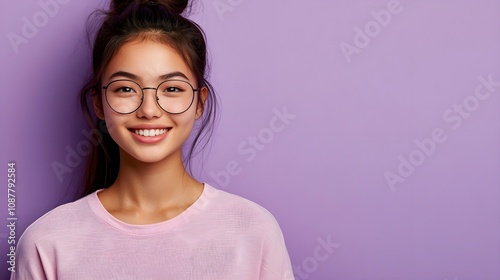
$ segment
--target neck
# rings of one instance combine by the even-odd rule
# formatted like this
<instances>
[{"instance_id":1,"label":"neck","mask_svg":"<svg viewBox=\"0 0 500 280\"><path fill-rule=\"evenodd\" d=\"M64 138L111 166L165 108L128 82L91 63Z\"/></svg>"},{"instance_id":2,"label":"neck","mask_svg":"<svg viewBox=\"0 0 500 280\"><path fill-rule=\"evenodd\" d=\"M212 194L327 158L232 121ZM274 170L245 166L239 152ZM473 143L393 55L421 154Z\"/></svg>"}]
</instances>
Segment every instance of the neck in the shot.
<instances>
[{"instance_id":1,"label":"neck","mask_svg":"<svg viewBox=\"0 0 500 280\"><path fill-rule=\"evenodd\" d=\"M116 194L116 198L120 200L122 204L150 210L159 209L175 205L192 203L192 196L201 193L202 184L198 182L188 174L182 162L182 155L180 151L174 154L160 162L148 163L138 161L120 149L120 169L116 181L108 188Z\"/></svg>"}]
</instances>

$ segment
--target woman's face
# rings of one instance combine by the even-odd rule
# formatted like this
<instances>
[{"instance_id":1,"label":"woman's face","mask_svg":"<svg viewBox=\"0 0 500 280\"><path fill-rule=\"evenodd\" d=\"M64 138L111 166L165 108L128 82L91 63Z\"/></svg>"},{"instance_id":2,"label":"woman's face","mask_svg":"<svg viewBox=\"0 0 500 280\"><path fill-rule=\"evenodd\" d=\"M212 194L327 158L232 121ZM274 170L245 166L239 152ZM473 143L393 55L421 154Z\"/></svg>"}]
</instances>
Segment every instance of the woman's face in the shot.
<instances>
[{"instance_id":1,"label":"woman's face","mask_svg":"<svg viewBox=\"0 0 500 280\"><path fill-rule=\"evenodd\" d=\"M140 161L151 163L160 161L173 155L180 156L182 146L191 133L195 119L201 115L203 109L198 105L198 92L194 92L194 100L188 110L181 114L169 114L160 107L156 101L155 90L160 83L168 79L173 79L188 82L196 89L197 82L193 74L183 59L176 50L165 44L146 39L133 41L127 43L121 47L111 60L104 72L102 78L102 85L106 86L113 81L122 80L130 80L135 82L143 88L144 95L142 103L137 110L129 114L119 114L114 109L126 102L126 98L133 98L134 90L126 85L134 85L127 82L119 87L108 87L108 101L103 90L101 102L94 102L98 116L105 119L110 135L119 146L123 152ZM158 96L167 93L176 94L180 90L171 86L158 91ZM112 94L125 98L117 100L114 104L109 102ZM136 94L141 95L140 90Z\"/></svg>"}]
</instances>

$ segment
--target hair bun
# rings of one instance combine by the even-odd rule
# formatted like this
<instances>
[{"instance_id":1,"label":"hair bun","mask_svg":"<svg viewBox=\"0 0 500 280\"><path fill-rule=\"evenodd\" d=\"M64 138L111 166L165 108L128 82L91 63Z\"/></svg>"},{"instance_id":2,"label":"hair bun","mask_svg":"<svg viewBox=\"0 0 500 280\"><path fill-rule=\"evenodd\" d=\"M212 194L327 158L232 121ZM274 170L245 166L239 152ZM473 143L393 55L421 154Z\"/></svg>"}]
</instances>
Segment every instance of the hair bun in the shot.
<instances>
[{"instance_id":1,"label":"hair bun","mask_svg":"<svg viewBox=\"0 0 500 280\"><path fill-rule=\"evenodd\" d=\"M134 4L151 5L160 5L165 7L171 12L177 14L181 14L188 8L189 4L189 0L111 0L111 11L118 14L125 10L129 7Z\"/></svg>"},{"instance_id":2,"label":"hair bun","mask_svg":"<svg viewBox=\"0 0 500 280\"><path fill-rule=\"evenodd\" d=\"M188 6L189 5L188 0L150 0L148 1L141 1L152 5L156 4L165 6L166 7L172 12L179 14L181 14L185 11Z\"/></svg>"}]
</instances>

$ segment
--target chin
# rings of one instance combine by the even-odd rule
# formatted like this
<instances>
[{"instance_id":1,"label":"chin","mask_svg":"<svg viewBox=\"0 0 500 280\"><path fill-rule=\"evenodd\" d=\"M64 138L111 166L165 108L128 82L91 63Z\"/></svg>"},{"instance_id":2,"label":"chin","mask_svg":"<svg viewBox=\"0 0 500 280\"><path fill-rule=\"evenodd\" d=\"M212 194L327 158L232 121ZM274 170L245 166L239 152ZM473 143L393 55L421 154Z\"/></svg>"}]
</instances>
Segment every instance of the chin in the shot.
<instances>
[{"instance_id":1,"label":"chin","mask_svg":"<svg viewBox=\"0 0 500 280\"><path fill-rule=\"evenodd\" d=\"M122 152L126 153L128 158L132 159L145 163L159 163L164 161L170 159L176 158L178 153L180 154L180 150L168 151L148 150L150 151L139 150L141 151L134 151L130 152L124 151ZM183 157L178 157L181 158Z\"/></svg>"}]
</instances>

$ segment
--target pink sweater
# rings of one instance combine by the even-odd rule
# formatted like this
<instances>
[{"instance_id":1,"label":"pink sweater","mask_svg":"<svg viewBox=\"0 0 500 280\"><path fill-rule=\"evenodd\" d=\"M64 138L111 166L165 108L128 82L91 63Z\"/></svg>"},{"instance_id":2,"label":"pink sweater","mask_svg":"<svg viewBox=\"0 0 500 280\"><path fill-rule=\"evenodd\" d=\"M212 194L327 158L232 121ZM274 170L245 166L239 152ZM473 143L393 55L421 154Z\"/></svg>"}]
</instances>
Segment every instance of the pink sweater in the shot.
<instances>
[{"instance_id":1,"label":"pink sweater","mask_svg":"<svg viewBox=\"0 0 500 280\"><path fill-rule=\"evenodd\" d=\"M122 222L108 213L103 207L95 192L79 200L58 207L43 216L26 229L18 243L16 272L11 274L11 279L117 279L121 280L136 279L162 279L179 280L183 279L244 280L269 279L267 280L294 279L290 261L279 225L271 214L259 205L240 197L214 188L206 184L203 192L199 199L184 212L172 219L159 223L147 225L133 225Z\"/></svg>"}]
</instances>

